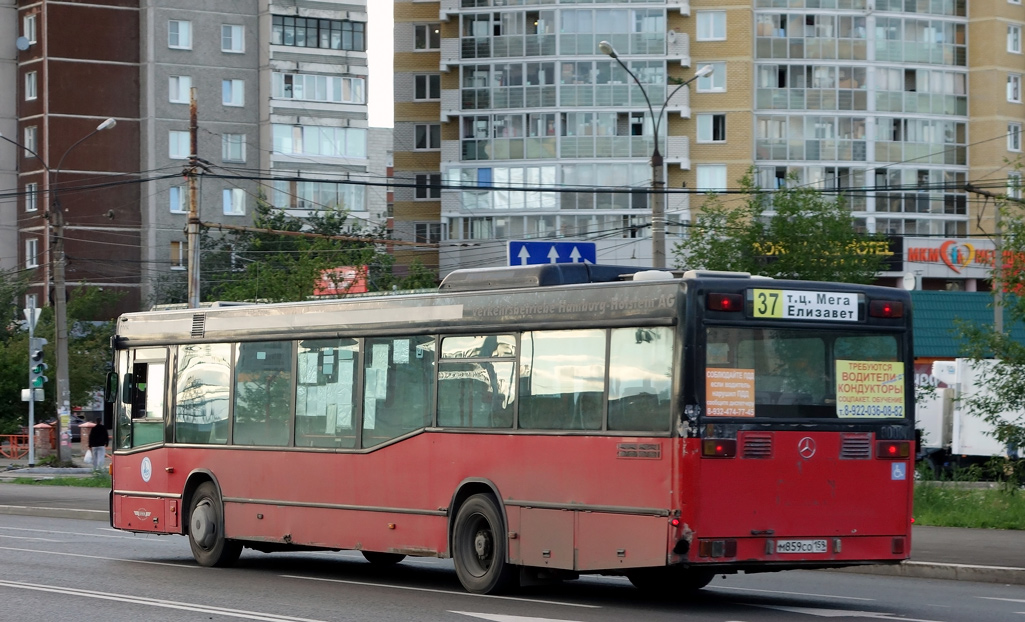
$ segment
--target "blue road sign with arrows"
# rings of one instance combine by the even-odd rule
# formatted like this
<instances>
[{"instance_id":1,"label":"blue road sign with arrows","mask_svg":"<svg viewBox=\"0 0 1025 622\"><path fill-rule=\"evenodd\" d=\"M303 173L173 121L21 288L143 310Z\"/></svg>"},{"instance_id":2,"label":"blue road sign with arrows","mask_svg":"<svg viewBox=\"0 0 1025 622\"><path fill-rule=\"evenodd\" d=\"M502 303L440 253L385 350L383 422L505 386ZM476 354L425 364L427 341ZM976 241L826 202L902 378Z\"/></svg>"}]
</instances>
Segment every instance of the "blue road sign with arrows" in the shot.
<instances>
[{"instance_id":1,"label":"blue road sign with arrows","mask_svg":"<svg viewBox=\"0 0 1025 622\"><path fill-rule=\"evenodd\" d=\"M558 263L596 263L596 246L595 242L569 241L518 241L510 240L508 244L508 257L510 266Z\"/></svg>"}]
</instances>

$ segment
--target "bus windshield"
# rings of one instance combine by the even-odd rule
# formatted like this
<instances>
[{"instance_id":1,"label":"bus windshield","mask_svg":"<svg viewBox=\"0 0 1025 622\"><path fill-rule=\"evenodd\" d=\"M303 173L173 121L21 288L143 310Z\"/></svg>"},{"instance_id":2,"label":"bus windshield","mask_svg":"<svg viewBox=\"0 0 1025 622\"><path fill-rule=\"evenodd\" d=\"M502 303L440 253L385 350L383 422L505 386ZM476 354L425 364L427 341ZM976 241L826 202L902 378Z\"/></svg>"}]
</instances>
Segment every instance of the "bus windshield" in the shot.
<instances>
[{"instance_id":1,"label":"bus windshield","mask_svg":"<svg viewBox=\"0 0 1025 622\"><path fill-rule=\"evenodd\" d=\"M807 419L905 418L904 363L901 359L900 336L893 334L831 330L725 327L709 327L706 333L706 415L712 417L750 417L780 419L800 418Z\"/></svg>"}]
</instances>

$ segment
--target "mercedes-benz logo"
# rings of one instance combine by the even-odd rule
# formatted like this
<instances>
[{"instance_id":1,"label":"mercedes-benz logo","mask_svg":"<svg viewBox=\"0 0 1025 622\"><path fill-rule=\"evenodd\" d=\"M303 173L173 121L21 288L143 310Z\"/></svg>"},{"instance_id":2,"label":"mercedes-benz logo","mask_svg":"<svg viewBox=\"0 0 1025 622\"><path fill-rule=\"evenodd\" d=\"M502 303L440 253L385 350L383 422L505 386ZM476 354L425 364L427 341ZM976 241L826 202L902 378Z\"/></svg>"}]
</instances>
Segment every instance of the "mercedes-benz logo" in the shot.
<instances>
[{"instance_id":1,"label":"mercedes-benz logo","mask_svg":"<svg viewBox=\"0 0 1025 622\"><path fill-rule=\"evenodd\" d=\"M810 437L803 437L798 444L798 451L800 456L805 459L809 459L815 455L816 447L814 440Z\"/></svg>"}]
</instances>

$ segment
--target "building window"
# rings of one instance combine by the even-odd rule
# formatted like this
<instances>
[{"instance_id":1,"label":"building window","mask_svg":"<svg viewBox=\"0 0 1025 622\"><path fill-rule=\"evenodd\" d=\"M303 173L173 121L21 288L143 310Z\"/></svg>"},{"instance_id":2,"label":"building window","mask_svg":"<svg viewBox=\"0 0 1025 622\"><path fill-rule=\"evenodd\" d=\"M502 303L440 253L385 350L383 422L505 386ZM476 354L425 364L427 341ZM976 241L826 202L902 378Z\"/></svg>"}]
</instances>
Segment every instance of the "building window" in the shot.
<instances>
[{"instance_id":1,"label":"building window","mask_svg":"<svg viewBox=\"0 0 1025 622\"><path fill-rule=\"evenodd\" d=\"M224 215L229 215L244 216L246 212L245 207L245 193L243 189L237 188L223 189L223 211Z\"/></svg>"},{"instance_id":2,"label":"building window","mask_svg":"<svg viewBox=\"0 0 1025 622\"><path fill-rule=\"evenodd\" d=\"M726 165L697 165L697 180L698 190L702 192L721 192L727 188L727 169Z\"/></svg>"},{"instance_id":3,"label":"building window","mask_svg":"<svg viewBox=\"0 0 1025 622\"><path fill-rule=\"evenodd\" d=\"M1020 152L1022 149L1022 123L1009 123L1007 126L1007 148L1009 151Z\"/></svg>"},{"instance_id":4,"label":"building window","mask_svg":"<svg viewBox=\"0 0 1025 622\"><path fill-rule=\"evenodd\" d=\"M37 128L34 126L24 128L23 145L25 148L25 157L34 157L38 150L37 147Z\"/></svg>"},{"instance_id":5,"label":"building window","mask_svg":"<svg viewBox=\"0 0 1025 622\"><path fill-rule=\"evenodd\" d=\"M191 22L187 21L173 20L168 21L168 47L174 49L191 49L192 44L191 29Z\"/></svg>"},{"instance_id":6,"label":"building window","mask_svg":"<svg viewBox=\"0 0 1025 622\"><path fill-rule=\"evenodd\" d=\"M440 75L436 74L429 74L425 75L414 75L415 86L414 93L414 100L420 101L429 100L436 100L440 99Z\"/></svg>"},{"instance_id":7,"label":"building window","mask_svg":"<svg viewBox=\"0 0 1025 622\"><path fill-rule=\"evenodd\" d=\"M441 174L415 174L415 188L414 197L419 200L438 199L441 197Z\"/></svg>"},{"instance_id":8,"label":"building window","mask_svg":"<svg viewBox=\"0 0 1025 622\"><path fill-rule=\"evenodd\" d=\"M37 97L37 72L35 71L25 72L25 87L24 85L25 100L35 100Z\"/></svg>"},{"instance_id":9,"label":"building window","mask_svg":"<svg viewBox=\"0 0 1025 622\"><path fill-rule=\"evenodd\" d=\"M225 162L245 162L246 135L242 134L224 134L222 137L222 160Z\"/></svg>"},{"instance_id":10,"label":"building window","mask_svg":"<svg viewBox=\"0 0 1025 622\"><path fill-rule=\"evenodd\" d=\"M244 80L227 79L222 81L222 101L223 105L228 106L239 107L244 106Z\"/></svg>"},{"instance_id":11,"label":"building window","mask_svg":"<svg viewBox=\"0 0 1025 622\"><path fill-rule=\"evenodd\" d=\"M418 24L414 26L414 50L436 50L440 49L440 24L436 23Z\"/></svg>"},{"instance_id":12,"label":"building window","mask_svg":"<svg viewBox=\"0 0 1025 622\"><path fill-rule=\"evenodd\" d=\"M696 39L699 41L722 40L726 39L726 11L697 11L697 24Z\"/></svg>"},{"instance_id":13,"label":"building window","mask_svg":"<svg viewBox=\"0 0 1025 622\"><path fill-rule=\"evenodd\" d=\"M187 76L169 76L169 102L173 103L190 104L191 77Z\"/></svg>"},{"instance_id":14,"label":"building window","mask_svg":"<svg viewBox=\"0 0 1025 622\"><path fill-rule=\"evenodd\" d=\"M170 244L170 268L173 270L184 270L187 266L187 246L185 242L177 241L172 241Z\"/></svg>"},{"instance_id":15,"label":"building window","mask_svg":"<svg viewBox=\"0 0 1025 622\"><path fill-rule=\"evenodd\" d=\"M697 142L725 142L726 138L726 115L722 113L718 114L697 114Z\"/></svg>"},{"instance_id":16,"label":"building window","mask_svg":"<svg viewBox=\"0 0 1025 622\"><path fill-rule=\"evenodd\" d=\"M440 124L415 124L415 150L437 150L441 148L441 128Z\"/></svg>"},{"instance_id":17,"label":"building window","mask_svg":"<svg viewBox=\"0 0 1025 622\"><path fill-rule=\"evenodd\" d=\"M272 128L273 152L281 154L314 155L333 157L367 158L367 130L363 128L342 128L338 127L274 124Z\"/></svg>"},{"instance_id":18,"label":"building window","mask_svg":"<svg viewBox=\"0 0 1025 622\"><path fill-rule=\"evenodd\" d=\"M1020 54L1022 52L1021 45L1021 26L1015 25L1009 25L1007 32L1007 52L1014 53Z\"/></svg>"},{"instance_id":19,"label":"building window","mask_svg":"<svg viewBox=\"0 0 1025 622\"><path fill-rule=\"evenodd\" d=\"M221 46L222 52L237 53L244 53L244 33L243 26L239 25L221 25Z\"/></svg>"},{"instance_id":20,"label":"building window","mask_svg":"<svg viewBox=\"0 0 1025 622\"><path fill-rule=\"evenodd\" d=\"M272 97L286 99L339 103L366 104L365 93L365 82L364 78L334 76L314 74L288 74L276 72L272 74Z\"/></svg>"},{"instance_id":21,"label":"building window","mask_svg":"<svg viewBox=\"0 0 1025 622\"><path fill-rule=\"evenodd\" d=\"M700 66L709 65L713 67L713 72L709 75L698 78L697 83L697 92L722 92L726 91L726 62L711 62L709 63L700 63L694 66Z\"/></svg>"},{"instance_id":22,"label":"building window","mask_svg":"<svg viewBox=\"0 0 1025 622\"><path fill-rule=\"evenodd\" d=\"M33 212L38 210L38 183L28 183L25 187L25 212Z\"/></svg>"},{"instance_id":23,"label":"building window","mask_svg":"<svg viewBox=\"0 0 1025 622\"><path fill-rule=\"evenodd\" d=\"M30 238L25 240L25 268L35 268L39 266L38 249L38 239Z\"/></svg>"},{"instance_id":24,"label":"building window","mask_svg":"<svg viewBox=\"0 0 1025 622\"><path fill-rule=\"evenodd\" d=\"M1022 199L1022 173L1015 171L1008 173L1008 197L1015 199Z\"/></svg>"},{"instance_id":25,"label":"building window","mask_svg":"<svg viewBox=\"0 0 1025 622\"><path fill-rule=\"evenodd\" d=\"M188 131L169 131L169 157L172 159L187 159L191 154L190 136Z\"/></svg>"},{"instance_id":26,"label":"building window","mask_svg":"<svg viewBox=\"0 0 1025 622\"><path fill-rule=\"evenodd\" d=\"M23 35L31 45L37 42L36 15L28 15L23 18Z\"/></svg>"},{"instance_id":27,"label":"building window","mask_svg":"<svg viewBox=\"0 0 1025 622\"><path fill-rule=\"evenodd\" d=\"M354 51L365 51L365 22L358 22L273 15L272 20L271 44L276 45Z\"/></svg>"},{"instance_id":28,"label":"building window","mask_svg":"<svg viewBox=\"0 0 1025 622\"><path fill-rule=\"evenodd\" d=\"M1021 74L1009 74L1007 81L1007 101L1015 103L1021 103Z\"/></svg>"},{"instance_id":29,"label":"building window","mask_svg":"<svg viewBox=\"0 0 1025 622\"><path fill-rule=\"evenodd\" d=\"M182 214L188 212L188 187L184 185L170 187L169 192L169 208L171 213Z\"/></svg>"},{"instance_id":30,"label":"building window","mask_svg":"<svg viewBox=\"0 0 1025 622\"><path fill-rule=\"evenodd\" d=\"M419 244L437 244L441 242L442 238L442 224L430 222L428 223L414 223L414 241Z\"/></svg>"}]
</instances>

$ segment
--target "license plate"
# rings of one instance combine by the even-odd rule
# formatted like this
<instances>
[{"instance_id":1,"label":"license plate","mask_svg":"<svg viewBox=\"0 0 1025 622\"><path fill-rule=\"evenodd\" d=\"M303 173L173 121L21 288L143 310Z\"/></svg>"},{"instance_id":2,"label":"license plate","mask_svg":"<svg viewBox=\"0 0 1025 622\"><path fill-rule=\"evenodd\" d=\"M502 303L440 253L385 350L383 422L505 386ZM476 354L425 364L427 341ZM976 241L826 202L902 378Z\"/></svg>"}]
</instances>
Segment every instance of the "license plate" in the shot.
<instances>
[{"instance_id":1,"label":"license plate","mask_svg":"<svg viewBox=\"0 0 1025 622\"><path fill-rule=\"evenodd\" d=\"M815 540L778 540L776 544L776 554L783 554L826 553L828 548L826 539L819 539Z\"/></svg>"}]
</instances>

